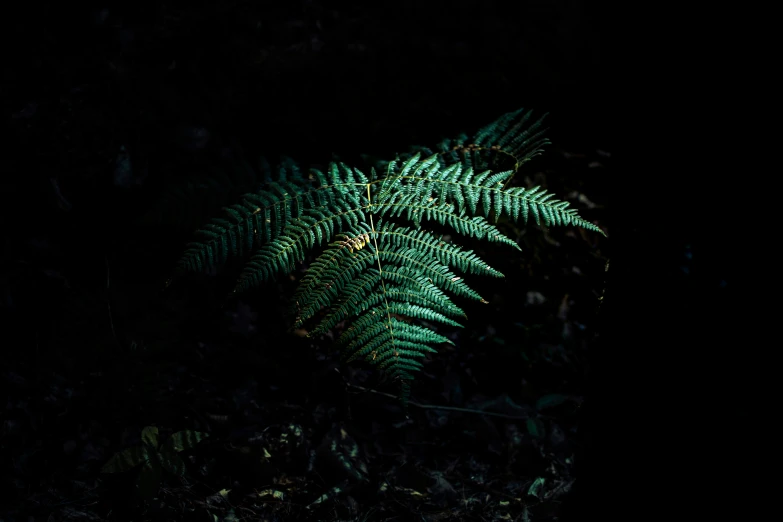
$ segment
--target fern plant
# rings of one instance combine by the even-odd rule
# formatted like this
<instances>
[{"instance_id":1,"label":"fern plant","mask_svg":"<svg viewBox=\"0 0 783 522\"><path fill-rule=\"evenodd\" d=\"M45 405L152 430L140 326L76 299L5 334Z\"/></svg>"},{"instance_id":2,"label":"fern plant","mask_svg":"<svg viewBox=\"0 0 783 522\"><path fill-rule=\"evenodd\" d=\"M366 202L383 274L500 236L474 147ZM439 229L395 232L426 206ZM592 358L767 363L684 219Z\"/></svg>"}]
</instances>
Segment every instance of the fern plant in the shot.
<instances>
[{"instance_id":1,"label":"fern plant","mask_svg":"<svg viewBox=\"0 0 783 522\"><path fill-rule=\"evenodd\" d=\"M205 271L217 268L232 256L249 257L234 291L244 291L295 269L314 248L325 247L308 269L291 301L292 328L302 328L323 310L325 314L309 332L309 336L322 334L344 320L351 322L337 340L347 360L365 359L401 384L401 400L407 401L415 372L422 367L421 359L442 343L454 343L421 322L459 326L466 313L451 300L450 295L487 302L463 280L464 273L504 277L473 252L422 227L442 226L462 235L519 247L492 223L502 216L526 223L531 217L537 224L578 226L601 233L598 227L580 217L575 209L540 188L507 187L519 167L540 153L546 141L541 119L533 120L529 111L520 110L507 114L477 132L471 140L464 136L444 141L433 149L417 147L389 162L378 161L368 174L341 163L331 163L325 172L313 168L304 173L290 161L257 192L246 194L239 203L224 209L224 214L197 232L178 264L179 271Z\"/></svg>"}]
</instances>

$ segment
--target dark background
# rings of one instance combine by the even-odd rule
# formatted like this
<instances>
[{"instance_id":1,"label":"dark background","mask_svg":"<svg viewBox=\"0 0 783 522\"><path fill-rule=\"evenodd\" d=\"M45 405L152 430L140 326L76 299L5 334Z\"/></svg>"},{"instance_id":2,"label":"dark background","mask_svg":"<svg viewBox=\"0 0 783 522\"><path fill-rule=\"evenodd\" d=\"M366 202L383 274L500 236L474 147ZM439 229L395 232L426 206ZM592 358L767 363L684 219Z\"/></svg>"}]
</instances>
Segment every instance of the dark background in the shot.
<instances>
[{"instance_id":1,"label":"dark background","mask_svg":"<svg viewBox=\"0 0 783 522\"><path fill-rule=\"evenodd\" d=\"M292 2L137 2L121 5L32 2L2 23L13 44L3 64L2 105L7 134L0 186L3 227L2 288L4 385L8 396L2 442L6 520L83 520L231 516L287 520L334 519L510 520L602 517L628 520L638 509L663 511L666 502L691 498L666 479L674 474L707 473L709 461L698 434L706 409L682 407L706 388L691 386L712 345L732 287L721 253L722 217L708 227L677 204L703 189L709 158L688 156L704 142L701 72L712 66L710 55L680 45L692 19L639 9L631 12L583 1L514 2ZM273 163L285 154L304 164L324 165L334 157L361 167L364 154L387 158L413 144L428 144L475 129L520 106L548 113L552 147L518 176L518 184L543 184L609 233L608 239L561 229L505 229L520 238L523 254L477 244L484 258L507 275L505 281L472 281L493 305L472 308L457 351L435 356L414 386L415 401L504 413L523 420L412 407L409 424L394 398L356 391L347 384L396 392L367 368L347 369L330 349L328 339L310 340L287 335L280 308L295 283L285 279L238 300L225 299L237 272L186 279L162 290L193 230L254 183L261 155ZM133 494L133 480L97 473L111 454L134 443L145 425L211 432L210 442L194 452L189 482L171 478L154 501L139 504ZM328 449L342 429L358 442L369 470L367 482L344 477ZM571 398L543 417L547 434L536 439L525 426L537 400L553 393ZM291 424L303 429L303 440L287 450L280 441ZM536 477L548 477L545 500L526 495ZM273 484L287 495L282 501L252 495ZM309 512L303 507L337 486L344 490ZM395 494L377 492L384 480L395 486ZM227 501L213 498L221 489L233 490Z\"/></svg>"}]
</instances>

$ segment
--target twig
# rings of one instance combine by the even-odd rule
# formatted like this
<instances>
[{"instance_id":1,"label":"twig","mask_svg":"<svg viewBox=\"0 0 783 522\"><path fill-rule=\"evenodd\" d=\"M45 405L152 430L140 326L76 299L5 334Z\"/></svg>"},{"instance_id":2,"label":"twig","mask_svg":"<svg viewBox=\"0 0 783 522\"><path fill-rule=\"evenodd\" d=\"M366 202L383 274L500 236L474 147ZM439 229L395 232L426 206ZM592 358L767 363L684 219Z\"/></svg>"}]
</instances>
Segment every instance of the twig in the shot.
<instances>
[{"instance_id":1,"label":"twig","mask_svg":"<svg viewBox=\"0 0 783 522\"><path fill-rule=\"evenodd\" d=\"M517 420L525 420L530 416L526 415L512 415L466 408L455 407L451 406L444 406L424 404L412 401L408 401L408 404L423 409L431 409L479 414ZM361 391L373 393L397 400L401 399L400 398L392 394L375 390L352 384L345 382L347 386Z\"/></svg>"}]
</instances>

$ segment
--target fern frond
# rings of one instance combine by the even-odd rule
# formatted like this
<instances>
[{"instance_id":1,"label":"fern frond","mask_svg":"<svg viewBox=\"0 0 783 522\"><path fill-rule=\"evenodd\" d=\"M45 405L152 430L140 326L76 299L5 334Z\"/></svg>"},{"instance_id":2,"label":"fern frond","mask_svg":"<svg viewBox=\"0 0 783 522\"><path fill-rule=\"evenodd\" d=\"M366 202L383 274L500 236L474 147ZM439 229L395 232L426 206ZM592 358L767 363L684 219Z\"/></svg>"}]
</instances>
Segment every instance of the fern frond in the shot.
<instances>
[{"instance_id":1,"label":"fern frond","mask_svg":"<svg viewBox=\"0 0 783 522\"><path fill-rule=\"evenodd\" d=\"M429 232L396 225L392 223L385 223L377 228L376 235L385 237L388 242L398 248L405 247L429 254L445 265L452 266L465 273L488 275L496 277L503 277L503 274L492 268L475 254L471 251L464 251L460 246L435 236Z\"/></svg>"},{"instance_id":2,"label":"fern frond","mask_svg":"<svg viewBox=\"0 0 783 522\"><path fill-rule=\"evenodd\" d=\"M549 140L543 137L546 129L542 128L542 123L548 114L543 114L540 118L530 123L532 112L521 109L506 114L477 132L472 141L476 146L494 148L507 152L516 159L517 167L543 152L543 146L550 144Z\"/></svg>"},{"instance_id":3,"label":"fern frond","mask_svg":"<svg viewBox=\"0 0 783 522\"><path fill-rule=\"evenodd\" d=\"M557 199L539 187L528 189L517 187L503 189L504 182L514 173L510 171L496 173L490 170L475 175L472 168L456 164L440 171L432 167L436 156L423 159L417 154L404 163L399 173L392 174L390 188L380 194L378 199L385 205L407 208L409 220L420 219L421 209L416 203L423 201L434 202L446 207L453 204L457 210L473 214L478 211L479 206L488 219L493 212L496 219L505 215L516 221L527 223L530 213L536 222L540 226L542 217L546 225L577 225L601 233L599 228L579 217L575 209L568 209L569 203ZM420 164L428 168L416 168ZM395 170L391 163L390 170Z\"/></svg>"},{"instance_id":4,"label":"fern frond","mask_svg":"<svg viewBox=\"0 0 783 522\"><path fill-rule=\"evenodd\" d=\"M308 220L308 213L318 213L318 209L330 208L341 205L345 199L354 202L363 194L359 189L367 182L367 178L359 171L340 164L331 164L327 175L312 168L305 178L296 165L289 159L278 169L277 180L267 179L265 186L257 192L245 194L241 203L223 209L223 217L213 219L211 223L196 232L196 239L189 244L178 264L179 270L201 272L220 267L230 256L244 257L264 244L279 238L283 230L291 223L301 219Z\"/></svg>"},{"instance_id":5,"label":"fern frond","mask_svg":"<svg viewBox=\"0 0 783 522\"><path fill-rule=\"evenodd\" d=\"M307 252L325 241L329 241L336 231L340 231L344 227L356 226L365 219L362 203L357 199L336 200L331 208L321 207L306 210L296 221L290 223L280 236L261 247L257 253L251 257L239 279L235 291L243 291L271 278L276 272L290 273L295 267L295 263L304 261Z\"/></svg>"},{"instance_id":6,"label":"fern frond","mask_svg":"<svg viewBox=\"0 0 783 522\"><path fill-rule=\"evenodd\" d=\"M496 227L480 216L471 216L463 209L459 211L455 211L455 205L448 203L439 204L434 201L421 203L416 194L404 195L398 191L385 201L374 204L373 209L380 216L385 216L389 218L398 218L404 216L418 228L422 221L434 221L442 225L450 227L459 234L480 239L486 239L492 242L501 242L518 249L517 243L500 232Z\"/></svg>"},{"instance_id":7,"label":"fern frond","mask_svg":"<svg viewBox=\"0 0 783 522\"><path fill-rule=\"evenodd\" d=\"M185 269L201 270L217 266L233 255L250 257L237 283L238 292L271 279L277 274L291 271L318 247L326 247L309 267L293 297L290 310L295 328L304 328L319 315L321 319L310 329L310 336L325 333L343 321L349 321L338 342L348 360L364 359L401 383L403 401L407 400L411 380L422 365L422 358L450 339L428 327L431 322L458 328L465 314L449 296L486 301L462 279L465 273L504 277L473 252L421 227L431 221L464 236L503 243L519 249L517 243L500 232L489 220L504 216L526 223L529 218L547 225L575 225L602 233L598 227L580 217L575 209L540 188L504 188L520 165L539 153L547 140L542 137L541 118L532 122L530 112L516 111L481 129L469 142L466 137L441 143L434 151L423 149L374 166L368 175L340 163L331 163L326 171L310 170L306 179L293 162L287 161L260 191L244 196L242 203L226 208L223 216L198 232L179 264ZM511 168L498 168L511 158Z\"/></svg>"},{"instance_id":8,"label":"fern frond","mask_svg":"<svg viewBox=\"0 0 783 522\"><path fill-rule=\"evenodd\" d=\"M411 147L408 152L399 155L400 159L407 160L418 154L425 158L436 155L440 167L446 167L457 164L478 171L490 169L494 171L510 170L513 175L524 164L542 153L544 149L550 142L544 135L543 121L547 113L536 119L532 118L532 111L520 109L505 114L493 122L480 129L471 137L463 133L454 138L443 140L434 147L420 146ZM390 162L378 161L375 165L376 169L382 170L387 168Z\"/></svg>"},{"instance_id":9,"label":"fern frond","mask_svg":"<svg viewBox=\"0 0 783 522\"><path fill-rule=\"evenodd\" d=\"M379 222L378 230L367 234L366 246L356 252L343 241L333 243L313 264L300 285L300 289L295 296L295 327L301 326L323 306L331 309L312 334L324 332L345 318L380 303L397 301L424 306L446 316L464 316L464 312L453 304L443 291L481 301L481 296L467 286L461 278L449 270L449 265L502 278L501 273L486 265L471 252L463 252L459 246L440 241L431 234ZM362 238L362 230L354 230L352 234ZM381 264L382 271L374 267ZM423 243L427 246L414 247Z\"/></svg>"},{"instance_id":10,"label":"fern frond","mask_svg":"<svg viewBox=\"0 0 783 522\"><path fill-rule=\"evenodd\" d=\"M425 357L427 353L438 353L428 345L444 343L454 344L447 338L435 333L428 329L391 317L379 325L375 315L383 311L378 307L359 317L351 328L345 332L338 341L338 344L347 344L344 349L345 358L350 361L363 356L366 361L376 365L390 377L404 382L413 379L412 372L419 371L422 366L418 359ZM414 307L396 307L396 309L408 311ZM407 390L404 386L403 393Z\"/></svg>"}]
</instances>

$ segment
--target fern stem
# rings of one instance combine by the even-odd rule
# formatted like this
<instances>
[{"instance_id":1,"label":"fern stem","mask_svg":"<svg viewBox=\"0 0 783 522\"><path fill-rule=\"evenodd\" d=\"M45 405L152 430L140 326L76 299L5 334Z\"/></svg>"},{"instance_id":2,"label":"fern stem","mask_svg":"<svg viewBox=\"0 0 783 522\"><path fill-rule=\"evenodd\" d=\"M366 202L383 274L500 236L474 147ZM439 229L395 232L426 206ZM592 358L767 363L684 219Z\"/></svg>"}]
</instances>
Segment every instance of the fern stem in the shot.
<instances>
[{"instance_id":1,"label":"fern stem","mask_svg":"<svg viewBox=\"0 0 783 522\"><path fill-rule=\"evenodd\" d=\"M380 283L381 283L382 290L389 328L389 332L391 337L392 345L394 345L394 335L393 324L391 320L391 316L389 310L389 304L385 294L387 294L383 275L382 267L379 254L380 254L377 242L377 233L374 227L374 223L372 213L372 198L370 188L370 183L366 184L368 201L368 205L370 209L368 213L370 220L370 224L375 251L375 255L378 266ZM394 357L398 357L396 350L395 349Z\"/></svg>"},{"instance_id":2,"label":"fern stem","mask_svg":"<svg viewBox=\"0 0 783 522\"><path fill-rule=\"evenodd\" d=\"M468 413L498 417L516 420L526 420L530 415L513 415L459 407L424 404L412 401L407 401L407 404L423 409L430 409ZM352 384L345 382L348 387L361 391L381 395L390 398L399 400L401 398L392 394Z\"/></svg>"}]
</instances>

